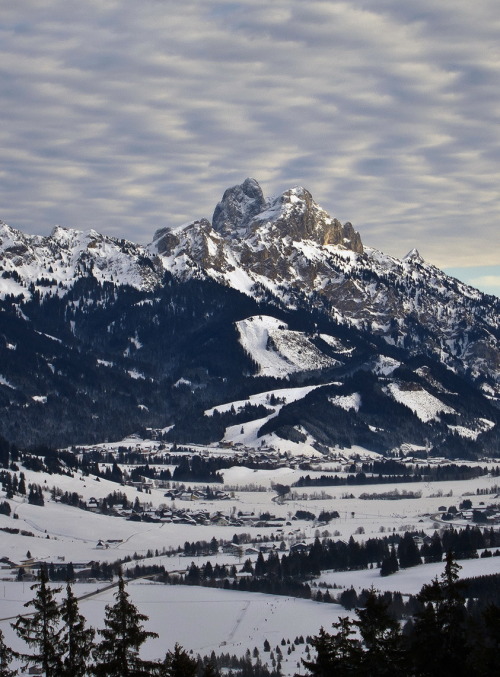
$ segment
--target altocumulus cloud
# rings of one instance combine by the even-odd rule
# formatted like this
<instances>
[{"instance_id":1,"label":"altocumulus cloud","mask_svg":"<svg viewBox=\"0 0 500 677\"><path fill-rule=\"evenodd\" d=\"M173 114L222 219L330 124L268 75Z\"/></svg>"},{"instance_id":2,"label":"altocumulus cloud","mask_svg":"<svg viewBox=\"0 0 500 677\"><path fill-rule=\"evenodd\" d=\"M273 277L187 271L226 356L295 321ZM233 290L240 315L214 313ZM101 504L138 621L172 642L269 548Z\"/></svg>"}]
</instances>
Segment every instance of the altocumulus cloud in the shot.
<instances>
[{"instance_id":1,"label":"altocumulus cloud","mask_svg":"<svg viewBox=\"0 0 500 677\"><path fill-rule=\"evenodd\" d=\"M90 228L141 242L149 242L155 229L210 215L224 189L253 175L270 195L297 184L305 185L323 207L343 221L352 220L366 243L400 257L417 245L426 259L442 267L499 265L495 243L500 215L499 185L500 133L500 17L496 0L447 0L412 3L390 0L377 2L318 0L171 1L167 0L18 0L3 7L0 34L1 119L0 218L29 232L47 233L54 224Z\"/></svg>"}]
</instances>

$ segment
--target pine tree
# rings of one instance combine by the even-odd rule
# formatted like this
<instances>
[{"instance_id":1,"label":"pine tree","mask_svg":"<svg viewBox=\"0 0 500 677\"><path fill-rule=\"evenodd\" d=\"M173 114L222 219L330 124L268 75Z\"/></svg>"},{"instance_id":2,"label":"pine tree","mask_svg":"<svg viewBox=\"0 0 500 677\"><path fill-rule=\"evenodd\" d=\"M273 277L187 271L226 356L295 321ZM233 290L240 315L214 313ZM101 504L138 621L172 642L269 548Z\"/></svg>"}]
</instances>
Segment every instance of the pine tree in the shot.
<instances>
[{"instance_id":1,"label":"pine tree","mask_svg":"<svg viewBox=\"0 0 500 677\"><path fill-rule=\"evenodd\" d=\"M28 602L24 606L34 608L34 612L26 616L19 616L17 620L12 626L20 638L30 647L35 649L34 653L20 655L29 664L37 665L43 669L45 677L57 677L60 673L62 662L61 630L59 629L60 615L55 595L60 589L54 590L49 587L47 573L44 567L40 569L40 582L33 585L31 589L37 591L34 599Z\"/></svg>"},{"instance_id":2,"label":"pine tree","mask_svg":"<svg viewBox=\"0 0 500 677\"><path fill-rule=\"evenodd\" d=\"M362 670L358 673L372 677L405 674L404 665L404 655L402 643L402 638L398 622L388 613L388 604L376 595L373 589L369 591L364 608L355 610L359 620L354 623L359 630L365 649L362 662Z\"/></svg>"},{"instance_id":3,"label":"pine tree","mask_svg":"<svg viewBox=\"0 0 500 677\"><path fill-rule=\"evenodd\" d=\"M142 623L149 618L138 611L134 604L130 602L122 576L120 575L117 592L115 596L116 602L112 605L107 605L105 612L105 628L98 631L103 638L95 649L94 654L96 664L93 670L96 677L145 677L150 674L153 666L151 662L142 660L139 655L139 649L148 638L159 636L155 633L144 630Z\"/></svg>"},{"instance_id":4,"label":"pine tree","mask_svg":"<svg viewBox=\"0 0 500 677\"><path fill-rule=\"evenodd\" d=\"M60 673L60 677L85 677L88 673L88 664L91 653L95 633L93 629L85 628L85 618L80 614L77 599L73 593L69 582L66 588L66 596L61 606L61 618L64 624L64 631L62 638L64 649L63 667Z\"/></svg>"},{"instance_id":5,"label":"pine tree","mask_svg":"<svg viewBox=\"0 0 500 677\"><path fill-rule=\"evenodd\" d=\"M400 566L406 568L418 565L422 563L422 560L420 554L413 538L410 533L406 532L403 537L398 546L398 554Z\"/></svg>"},{"instance_id":6,"label":"pine tree","mask_svg":"<svg viewBox=\"0 0 500 677\"><path fill-rule=\"evenodd\" d=\"M212 661L208 661L210 662L206 663L203 669L201 677L220 677L220 672L217 668L216 663Z\"/></svg>"},{"instance_id":7,"label":"pine tree","mask_svg":"<svg viewBox=\"0 0 500 677\"><path fill-rule=\"evenodd\" d=\"M359 641L351 637L354 633L352 621L346 617L342 617L332 626L338 631L334 634L329 634L321 627L319 634L310 641L316 652L316 658L312 661L302 659L302 663L314 677L350 677L357 677L360 673L362 657L363 653Z\"/></svg>"},{"instance_id":8,"label":"pine tree","mask_svg":"<svg viewBox=\"0 0 500 677\"><path fill-rule=\"evenodd\" d=\"M180 645L176 643L173 651L168 651L160 670L160 677L195 677L197 670L197 661L189 657L187 653ZM210 674L210 670L208 670L208 674ZM207 670L208 666L205 669Z\"/></svg>"},{"instance_id":9,"label":"pine tree","mask_svg":"<svg viewBox=\"0 0 500 677\"><path fill-rule=\"evenodd\" d=\"M10 668L11 662L15 655L15 654L10 648L5 645L3 633L0 629L0 677L15 677L19 672Z\"/></svg>"},{"instance_id":10,"label":"pine tree","mask_svg":"<svg viewBox=\"0 0 500 677\"><path fill-rule=\"evenodd\" d=\"M422 605L421 609L415 616L411 640L412 657L416 674L431 677L446 674L452 674L457 677L468 675L467 660L470 650L466 625L466 609L461 590L463 586L458 579L459 565L455 562L452 552L447 552L445 569L440 581L436 578L428 585L424 585L417 598Z\"/></svg>"},{"instance_id":11,"label":"pine tree","mask_svg":"<svg viewBox=\"0 0 500 677\"><path fill-rule=\"evenodd\" d=\"M390 553L382 562L380 570L380 576L387 576L397 572L399 570L399 566L394 545L393 543Z\"/></svg>"}]
</instances>

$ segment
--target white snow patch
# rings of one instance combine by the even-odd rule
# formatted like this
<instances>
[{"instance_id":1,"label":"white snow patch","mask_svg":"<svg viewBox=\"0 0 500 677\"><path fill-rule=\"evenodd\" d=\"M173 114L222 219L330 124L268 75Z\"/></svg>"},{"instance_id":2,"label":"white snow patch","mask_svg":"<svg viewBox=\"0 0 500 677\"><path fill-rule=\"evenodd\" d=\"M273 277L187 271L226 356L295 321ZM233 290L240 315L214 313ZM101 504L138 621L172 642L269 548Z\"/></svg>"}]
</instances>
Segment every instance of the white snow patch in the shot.
<instances>
[{"instance_id":1,"label":"white snow patch","mask_svg":"<svg viewBox=\"0 0 500 677\"><path fill-rule=\"evenodd\" d=\"M327 334L319 334L320 338L333 348L334 348L336 352L343 354L348 354L352 353L354 349L346 347L338 338L331 336Z\"/></svg>"},{"instance_id":2,"label":"white snow patch","mask_svg":"<svg viewBox=\"0 0 500 677\"><path fill-rule=\"evenodd\" d=\"M335 396L328 398L330 402L334 405L339 407L347 411L354 409L357 413L361 405L361 395L358 393L354 393L344 396Z\"/></svg>"},{"instance_id":3,"label":"white snow patch","mask_svg":"<svg viewBox=\"0 0 500 677\"><path fill-rule=\"evenodd\" d=\"M374 370L376 374L386 376L391 374L399 367L401 363L394 359L387 356L379 355L375 361Z\"/></svg>"},{"instance_id":4,"label":"white snow patch","mask_svg":"<svg viewBox=\"0 0 500 677\"><path fill-rule=\"evenodd\" d=\"M112 362L100 359L97 359L97 364L108 367L113 367L114 365L114 363Z\"/></svg>"},{"instance_id":5,"label":"white snow patch","mask_svg":"<svg viewBox=\"0 0 500 677\"><path fill-rule=\"evenodd\" d=\"M240 341L244 349L260 366L259 375L273 376L279 378L298 371L323 368L337 364L337 361L323 354L307 337L303 332L289 330L287 325L273 317L267 316L254 316L236 323L240 336Z\"/></svg>"},{"instance_id":6,"label":"white snow patch","mask_svg":"<svg viewBox=\"0 0 500 677\"><path fill-rule=\"evenodd\" d=\"M480 419L475 419L472 429L467 427L458 425L448 425L448 428L453 431L457 434L462 437L471 439L476 440L479 435L480 434L492 428L495 424L491 421L482 418Z\"/></svg>"},{"instance_id":7,"label":"white snow patch","mask_svg":"<svg viewBox=\"0 0 500 677\"><path fill-rule=\"evenodd\" d=\"M418 385L413 383L392 383L387 386L386 391L398 402L406 406L412 410L418 418L424 422L428 422L437 418L440 413L456 413L453 409L445 404L422 388Z\"/></svg>"},{"instance_id":8,"label":"white snow patch","mask_svg":"<svg viewBox=\"0 0 500 677\"><path fill-rule=\"evenodd\" d=\"M285 404L293 402L304 397L313 390L322 386L320 385L276 389L255 394L249 396L248 399L229 402L224 404L218 405L209 409L205 410L204 415L211 416L216 411L223 413L229 411L233 406L236 413L240 411L249 403L252 405L263 405L275 410L277 412ZM269 403L272 395L279 401L278 405L272 406Z\"/></svg>"},{"instance_id":9,"label":"white snow patch","mask_svg":"<svg viewBox=\"0 0 500 677\"><path fill-rule=\"evenodd\" d=\"M145 380L146 378L144 374L135 369L131 369L133 370L128 370L127 372L131 378L136 379L141 379Z\"/></svg>"},{"instance_id":10,"label":"white snow patch","mask_svg":"<svg viewBox=\"0 0 500 677\"><path fill-rule=\"evenodd\" d=\"M192 386L192 382L182 377L176 381L176 383L172 386L176 388L182 385Z\"/></svg>"},{"instance_id":11,"label":"white snow patch","mask_svg":"<svg viewBox=\"0 0 500 677\"><path fill-rule=\"evenodd\" d=\"M1 375L0 376L0 385L3 385L15 390L17 388L9 382L6 378Z\"/></svg>"},{"instance_id":12,"label":"white snow patch","mask_svg":"<svg viewBox=\"0 0 500 677\"><path fill-rule=\"evenodd\" d=\"M130 337L129 340L134 346L137 350L141 349L143 346L143 344L138 340L137 336L133 337Z\"/></svg>"}]
</instances>

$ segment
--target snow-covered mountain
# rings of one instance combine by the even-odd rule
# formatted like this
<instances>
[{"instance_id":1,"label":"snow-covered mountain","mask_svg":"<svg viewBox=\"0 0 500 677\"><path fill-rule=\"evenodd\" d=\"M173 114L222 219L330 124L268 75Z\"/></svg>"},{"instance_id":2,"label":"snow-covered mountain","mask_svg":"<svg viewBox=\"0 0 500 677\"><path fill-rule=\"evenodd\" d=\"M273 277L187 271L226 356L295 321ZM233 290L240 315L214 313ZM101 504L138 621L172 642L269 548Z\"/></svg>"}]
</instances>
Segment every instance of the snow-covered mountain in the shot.
<instances>
[{"instance_id":1,"label":"snow-covered mountain","mask_svg":"<svg viewBox=\"0 0 500 677\"><path fill-rule=\"evenodd\" d=\"M365 245L350 223L342 224L319 207L305 188L296 187L275 198L265 198L257 181L248 178L242 185L227 189L211 220L201 219L174 229L158 230L151 245L143 246L99 234L56 227L49 237L29 236L0 222L0 409L0 433L17 442L77 442L124 434L142 427L175 425L170 435L181 441L228 439L228 429L252 418L251 408L216 418L204 414L208 408L287 386L316 386L297 401L286 403L254 426L256 437L270 435L316 444L321 448L354 442L383 451L405 442L450 447L450 438L478 453L497 446L500 381L499 319L500 301L459 282L423 260L416 249L400 261Z\"/></svg>"},{"instance_id":2,"label":"snow-covered mountain","mask_svg":"<svg viewBox=\"0 0 500 677\"><path fill-rule=\"evenodd\" d=\"M0 256L2 275L0 286L0 293L27 296L26 290L27 284L29 294L38 289L42 294L51 293L63 294L72 287L78 278L90 275L100 282L114 282L119 285L130 285L139 289L152 289L161 281L161 276L148 259L145 248L127 241L101 235L94 230L89 230L85 232L56 226L49 236L27 235L0 221Z\"/></svg>"},{"instance_id":3,"label":"snow-covered mountain","mask_svg":"<svg viewBox=\"0 0 500 677\"><path fill-rule=\"evenodd\" d=\"M265 199L257 182L248 178L242 185L228 189L214 211L212 225L204 219L173 230L159 230L149 251L160 256L165 268L182 277L204 274L222 283L258 298L266 298L286 307L318 308L329 313L339 321L381 335L387 343L416 352L430 352L453 368L469 371L476 377L486 374L498 380L500 371L499 332L500 302L452 278L425 262L415 248L402 261L364 245L350 222L343 225L320 208L304 188L294 188L273 199Z\"/></svg>"}]
</instances>

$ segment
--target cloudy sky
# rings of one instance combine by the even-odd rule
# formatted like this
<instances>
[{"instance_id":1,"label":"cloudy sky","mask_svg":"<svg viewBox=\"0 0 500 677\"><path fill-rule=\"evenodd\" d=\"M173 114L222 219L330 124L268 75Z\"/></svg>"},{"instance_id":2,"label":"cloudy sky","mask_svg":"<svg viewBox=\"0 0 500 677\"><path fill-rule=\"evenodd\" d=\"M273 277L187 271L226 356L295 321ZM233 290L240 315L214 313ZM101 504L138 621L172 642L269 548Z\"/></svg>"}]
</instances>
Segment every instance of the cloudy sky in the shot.
<instances>
[{"instance_id":1,"label":"cloudy sky","mask_svg":"<svg viewBox=\"0 0 500 677\"><path fill-rule=\"evenodd\" d=\"M0 14L0 219L27 232L48 234L55 224L99 231L147 244L158 227L175 226L198 217L210 217L225 188L252 176L260 182L266 195L275 195L295 185L304 185L331 215L354 224L366 244L400 257L416 246L426 260L491 293L500 294L500 15L498 0L345 0L175 0L17 0L2 3Z\"/></svg>"}]
</instances>

